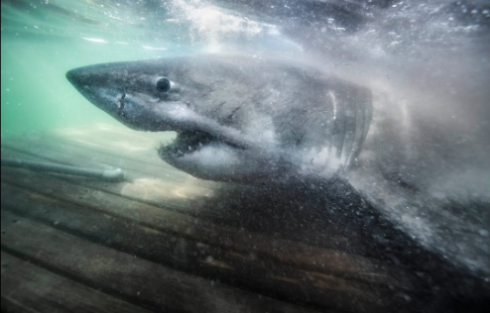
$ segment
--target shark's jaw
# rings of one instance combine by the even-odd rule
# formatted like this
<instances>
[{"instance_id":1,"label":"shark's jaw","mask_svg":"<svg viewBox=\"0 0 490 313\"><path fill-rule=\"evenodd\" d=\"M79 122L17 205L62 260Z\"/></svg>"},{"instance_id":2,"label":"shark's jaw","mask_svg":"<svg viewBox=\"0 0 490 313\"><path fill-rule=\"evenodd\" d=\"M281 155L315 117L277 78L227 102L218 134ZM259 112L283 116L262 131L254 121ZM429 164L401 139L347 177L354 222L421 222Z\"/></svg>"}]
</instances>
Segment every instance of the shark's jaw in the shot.
<instances>
[{"instance_id":1,"label":"shark's jaw","mask_svg":"<svg viewBox=\"0 0 490 313\"><path fill-rule=\"evenodd\" d=\"M159 123L155 123L156 128L144 130L153 132L172 131L177 133L176 139L167 144L161 144L158 149L158 153L161 159L175 167L202 179L230 182L251 182L255 183L270 175L277 176L277 159L273 146L269 146L265 150L263 143L252 139L241 131L232 127L222 125L215 120L195 112L186 105L176 103L177 109L166 111L165 119ZM158 125L164 125L161 130ZM263 170L268 167L271 171Z\"/></svg>"},{"instance_id":2,"label":"shark's jaw","mask_svg":"<svg viewBox=\"0 0 490 313\"><path fill-rule=\"evenodd\" d=\"M158 152L162 159L166 160L173 159L177 159L186 155L197 153L206 148L213 145L215 146L224 145L229 146L229 148L244 150L244 147L221 140L207 132L196 130L191 131L187 130L188 131L177 131L177 136L170 144L162 144L158 150Z\"/></svg>"},{"instance_id":3,"label":"shark's jaw","mask_svg":"<svg viewBox=\"0 0 490 313\"><path fill-rule=\"evenodd\" d=\"M207 132L199 130L179 130L175 139L171 142L167 144L162 144L158 149L158 153L161 159L174 166L185 171L188 171L201 178L208 179L216 179L216 176L220 176L219 180L232 181L234 180L230 177L224 180L222 167L232 167L239 163L240 157L249 153L245 147L226 141L226 136L220 135L219 137L214 136Z\"/></svg>"},{"instance_id":4,"label":"shark's jaw","mask_svg":"<svg viewBox=\"0 0 490 313\"><path fill-rule=\"evenodd\" d=\"M284 174L289 170L283 159L278 158L273 149L261 149L248 143L243 145L236 143L236 136L222 132L215 136L212 133L194 128L193 130L178 130L176 138L170 143L161 145L158 149L158 154L163 161L194 176L202 179L226 182L245 183L267 183L272 181L279 181L284 179Z\"/></svg>"}]
</instances>

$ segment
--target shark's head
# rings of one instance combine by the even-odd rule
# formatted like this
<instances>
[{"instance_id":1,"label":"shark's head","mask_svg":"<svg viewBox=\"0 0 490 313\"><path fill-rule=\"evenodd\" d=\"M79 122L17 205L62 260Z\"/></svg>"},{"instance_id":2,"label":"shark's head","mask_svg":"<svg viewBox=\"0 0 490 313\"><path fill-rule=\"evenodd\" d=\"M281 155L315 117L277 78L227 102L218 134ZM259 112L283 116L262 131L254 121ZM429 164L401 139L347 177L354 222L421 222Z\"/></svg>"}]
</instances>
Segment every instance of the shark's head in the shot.
<instances>
[{"instance_id":1,"label":"shark's head","mask_svg":"<svg viewBox=\"0 0 490 313\"><path fill-rule=\"evenodd\" d=\"M289 64L244 57L200 56L146 61L104 64L73 69L67 73L68 80L91 102L130 128L145 131L176 131L178 135L172 144L158 148L161 158L170 164L200 178L222 181L251 182L285 178L303 172L319 173L316 167L323 167L330 175L349 163L360 147L367 131L370 94L363 88L324 75L317 71L296 67Z\"/></svg>"}]
</instances>

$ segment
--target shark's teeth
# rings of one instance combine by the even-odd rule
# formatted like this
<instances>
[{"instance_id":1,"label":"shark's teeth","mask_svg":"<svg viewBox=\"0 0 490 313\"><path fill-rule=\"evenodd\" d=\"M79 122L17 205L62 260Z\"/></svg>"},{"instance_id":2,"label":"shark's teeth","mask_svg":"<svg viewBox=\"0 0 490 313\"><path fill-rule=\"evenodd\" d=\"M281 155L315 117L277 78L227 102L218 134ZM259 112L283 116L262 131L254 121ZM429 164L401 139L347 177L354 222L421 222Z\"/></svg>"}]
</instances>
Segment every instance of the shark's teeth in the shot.
<instances>
[{"instance_id":1,"label":"shark's teeth","mask_svg":"<svg viewBox=\"0 0 490 313\"><path fill-rule=\"evenodd\" d=\"M160 156L168 156L170 155L180 157L187 153L191 153L199 150L209 143L218 140L212 136L207 133L198 131L184 131L179 133L176 139L172 142L168 144L162 142L160 148L158 149Z\"/></svg>"},{"instance_id":2,"label":"shark's teeth","mask_svg":"<svg viewBox=\"0 0 490 313\"><path fill-rule=\"evenodd\" d=\"M213 142L222 142L228 145L238 149L243 149L243 148L230 143L228 143L211 135L208 133L200 131L180 131L174 141L167 145L162 144L158 150L161 157L169 156L172 157L180 157L200 150L210 143Z\"/></svg>"}]
</instances>

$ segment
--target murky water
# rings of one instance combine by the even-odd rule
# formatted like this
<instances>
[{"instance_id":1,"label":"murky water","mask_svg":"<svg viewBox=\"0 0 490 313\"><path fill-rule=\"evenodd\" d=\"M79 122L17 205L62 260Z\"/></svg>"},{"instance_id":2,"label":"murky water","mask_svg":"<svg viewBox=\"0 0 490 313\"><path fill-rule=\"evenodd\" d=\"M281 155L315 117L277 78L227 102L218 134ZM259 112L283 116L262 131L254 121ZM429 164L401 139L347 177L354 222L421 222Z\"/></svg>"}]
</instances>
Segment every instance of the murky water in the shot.
<instances>
[{"instance_id":1,"label":"murky water","mask_svg":"<svg viewBox=\"0 0 490 313\"><path fill-rule=\"evenodd\" d=\"M175 56L207 54L244 54L258 59L283 58L318 68L333 75L368 88L372 91L375 114L358 166L345 175L350 184L402 230L424 247L450 260L458 268L489 279L489 271L490 173L490 55L490 4L485 1L301 1L283 0L261 1L182 0L114 1L103 0L85 1L43 0L33 1L2 1L1 42L1 139L17 136L35 140L45 132L63 128L84 129L103 124L120 125L117 121L88 102L64 77L68 70L90 64L164 58Z\"/></svg>"}]
</instances>

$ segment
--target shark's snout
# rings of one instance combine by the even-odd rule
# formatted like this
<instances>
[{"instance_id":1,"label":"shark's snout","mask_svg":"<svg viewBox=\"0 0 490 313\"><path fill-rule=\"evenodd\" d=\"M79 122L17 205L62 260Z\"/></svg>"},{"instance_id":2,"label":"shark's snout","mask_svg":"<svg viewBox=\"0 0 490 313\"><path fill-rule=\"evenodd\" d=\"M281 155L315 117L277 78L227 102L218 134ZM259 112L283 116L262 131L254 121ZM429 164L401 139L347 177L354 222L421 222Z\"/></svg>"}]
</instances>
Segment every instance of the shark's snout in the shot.
<instances>
[{"instance_id":1,"label":"shark's snout","mask_svg":"<svg viewBox=\"0 0 490 313\"><path fill-rule=\"evenodd\" d=\"M121 70L115 65L115 69L106 65L101 68L96 66L89 66L81 67L69 70L66 74L66 77L70 83L80 90L82 88L111 88L115 86L119 87L125 83L125 72Z\"/></svg>"},{"instance_id":2,"label":"shark's snout","mask_svg":"<svg viewBox=\"0 0 490 313\"><path fill-rule=\"evenodd\" d=\"M66 77L69 82L76 87L80 85L81 81L81 76L79 73L78 69L71 69L73 70L69 70L66 74Z\"/></svg>"},{"instance_id":3,"label":"shark's snout","mask_svg":"<svg viewBox=\"0 0 490 313\"><path fill-rule=\"evenodd\" d=\"M67 79L85 98L98 107L116 118L125 120L127 107L126 106L124 87L122 83L114 83L106 72L89 65L88 67L82 67L69 70L66 74Z\"/></svg>"},{"instance_id":4,"label":"shark's snout","mask_svg":"<svg viewBox=\"0 0 490 313\"><path fill-rule=\"evenodd\" d=\"M78 89L87 87L98 86L104 86L107 82L107 80L104 73L99 73L93 69L89 67L81 67L70 70L66 73L66 77L70 83Z\"/></svg>"}]
</instances>

